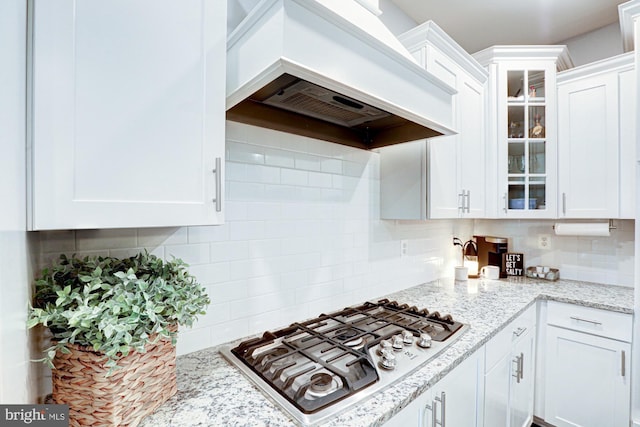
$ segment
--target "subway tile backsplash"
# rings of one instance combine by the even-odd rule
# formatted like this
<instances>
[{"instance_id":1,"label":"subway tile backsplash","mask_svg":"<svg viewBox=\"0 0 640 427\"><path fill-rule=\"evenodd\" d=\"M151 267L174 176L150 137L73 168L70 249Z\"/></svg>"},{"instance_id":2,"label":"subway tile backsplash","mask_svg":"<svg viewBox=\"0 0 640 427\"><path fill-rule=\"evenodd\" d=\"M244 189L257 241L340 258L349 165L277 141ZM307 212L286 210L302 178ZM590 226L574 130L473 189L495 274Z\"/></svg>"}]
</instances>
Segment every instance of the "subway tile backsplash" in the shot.
<instances>
[{"instance_id":1,"label":"subway tile backsplash","mask_svg":"<svg viewBox=\"0 0 640 427\"><path fill-rule=\"evenodd\" d=\"M510 237L510 250L524 252L526 265L544 264L559 268L564 278L633 286L633 221L621 221L610 238L574 238L553 236L550 221L457 220L405 221L379 221L379 159L376 153L229 122L227 130L225 224L218 226L174 227L134 229L61 231L40 232L40 265L64 253L128 256L145 249L161 257L178 257L190 264L190 271L207 289L213 301L207 312L192 328L181 330L177 353L182 354L271 329L445 276L453 276L453 266L459 262L461 252L451 244L452 235L467 240L474 234L490 234ZM537 235L552 234L552 247L545 251L537 249ZM401 256L401 240L407 240L407 255Z\"/></svg>"},{"instance_id":2,"label":"subway tile backsplash","mask_svg":"<svg viewBox=\"0 0 640 427\"><path fill-rule=\"evenodd\" d=\"M206 314L192 328L181 331L177 353L182 354L281 326L421 283L438 278L449 267L452 250L451 240L454 221L435 221L427 223L379 221L379 161L376 153L229 122L227 130L225 224L220 226L176 227L135 229L40 232L41 265L63 253L127 256L144 249L164 258L178 257L190 264L190 270L207 289L213 301ZM400 240L408 240L408 254L401 258ZM472 221L457 221L457 227L464 223L469 235Z\"/></svg>"}]
</instances>

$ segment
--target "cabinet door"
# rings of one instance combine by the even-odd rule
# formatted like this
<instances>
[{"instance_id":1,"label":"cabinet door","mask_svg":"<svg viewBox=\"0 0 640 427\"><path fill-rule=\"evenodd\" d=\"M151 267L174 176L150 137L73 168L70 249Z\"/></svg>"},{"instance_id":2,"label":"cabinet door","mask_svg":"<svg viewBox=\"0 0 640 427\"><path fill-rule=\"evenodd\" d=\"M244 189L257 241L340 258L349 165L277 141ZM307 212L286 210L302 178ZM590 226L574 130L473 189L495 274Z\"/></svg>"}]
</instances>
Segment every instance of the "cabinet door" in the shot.
<instances>
[{"instance_id":1,"label":"cabinet door","mask_svg":"<svg viewBox=\"0 0 640 427\"><path fill-rule=\"evenodd\" d=\"M632 69L619 73L618 77L619 89L619 107L620 169L620 211L619 218L635 218L636 182L635 176L636 160L636 90L635 69Z\"/></svg>"},{"instance_id":2,"label":"cabinet door","mask_svg":"<svg viewBox=\"0 0 640 427\"><path fill-rule=\"evenodd\" d=\"M560 216L564 218L618 218L618 173L618 89L617 74L612 72L563 84L558 87L559 157L559 196Z\"/></svg>"},{"instance_id":3,"label":"cabinet door","mask_svg":"<svg viewBox=\"0 0 640 427\"><path fill-rule=\"evenodd\" d=\"M545 411L545 421L559 427L599 427L603 426L618 427L628 426L630 414L630 381L629 376L630 344L556 327L548 326L546 346Z\"/></svg>"},{"instance_id":4,"label":"cabinet door","mask_svg":"<svg viewBox=\"0 0 640 427\"><path fill-rule=\"evenodd\" d=\"M463 196L458 184L458 164L460 156L459 143L460 135L441 137L433 138L428 141L428 189L429 187L428 200L429 218L438 219L458 218L461 214L462 210Z\"/></svg>"},{"instance_id":5,"label":"cabinet door","mask_svg":"<svg viewBox=\"0 0 640 427\"><path fill-rule=\"evenodd\" d=\"M429 218L484 218L486 214L485 142L484 125L484 90L482 86L459 70L457 89L458 93L454 97L456 123L459 133L453 136L433 138L429 142Z\"/></svg>"},{"instance_id":6,"label":"cabinet door","mask_svg":"<svg viewBox=\"0 0 640 427\"><path fill-rule=\"evenodd\" d=\"M428 390L401 410L400 412L395 415L383 425L386 427L424 427L423 419L425 418L423 413L426 409L427 402L431 402L432 391Z\"/></svg>"},{"instance_id":7,"label":"cabinet door","mask_svg":"<svg viewBox=\"0 0 640 427\"><path fill-rule=\"evenodd\" d=\"M533 419L534 389L535 361L535 349L536 329L528 329L514 346L511 360L512 360L510 380L510 403L509 407L510 411L510 427L526 427L530 426Z\"/></svg>"},{"instance_id":8,"label":"cabinet door","mask_svg":"<svg viewBox=\"0 0 640 427\"><path fill-rule=\"evenodd\" d=\"M478 373L483 361L480 352L476 352L464 361L429 390L408 405L385 424L386 427L476 427L478 392Z\"/></svg>"},{"instance_id":9,"label":"cabinet door","mask_svg":"<svg viewBox=\"0 0 640 427\"><path fill-rule=\"evenodd\" d=\"M458 116L460 132L458 136L458 160L459 192L464 195L462 216L468 218L486 218L486 190L485 162L484 91L483 86L466 77L458 87Z\"/></svg>"},{"instance_id":10,"label":"cabinet door","mask_svg":"<svg viewBox=\"0 0 640 427\"><path fill-rule=\"evenodd\" d=\"M484 426L527 427L532 422L533 416L535 354L534 350L535 328L527 331L514 345L511 352L507 354L485 374L485 389Z\"/></svg>"},{"instance_id":11,"label":"cabinet door","mask_svg":"<svg viewBox=\"0 0 640 427\"><path fill-rule=\"evenodd\" d=\"M95 228L217 224L222 222L223 177L221 168L216 168L216 159L224 157L224 137L226 50L226 2L202 0L116 0L105 2L81 2L70 0L34 0L32 11L31 123L29 151L30 163L30 229Z\"/></svg>"},{"instance_id":12,"label":"cabinet door","mask_svg":"<svg viewBox=\"0 0 640 427\"><path fill-rule=\"evenodd\" d=\"M435 411L435 415L428 410L423 412L424 417L422 425L430 427L446 426L453 427L475 427L477 422L478 398L478 378L480 359L478 352L476 352L457 367L433 387L433 399L431 405L431 411ZM433 420L437 422L433 426Z\"/></svg>"},{"instance_id":13,"label":"cabinet door","mask_svg":"<svg viewBox=\"0 0 640 427\"><path fill-rule=\"evenodd\" d=\"M426 179L427 141L421 140L384 147L379 149L380 161L380 187L381 219L397 219L418 220L427 218L427 184Z\"/></svg>"},{"instance_id":14,"label":"cabinet door","mask_svg":"<svg viewBox=\"0 0 640 427\"><path fill-rule=\"evenodd\" d=\"M512 367L514 362L509 352L485 374L484 411L484 427L501 426L507 426L510 418L509 413L509 392L510 380L512 373Z\"/></svg>"},{"instance_id":15,"label":"cabinet door","mask_svg":"<svg viewBox=\"0 0 640 427\"><path fill-rule=\"evenodd\" d=\"M498 82L498 113L497 117L499 189L501 187L499 216L507 218L556 218L557 178L556 165L557 155L556 134L557 124L555 69L555 64L545 61L515 61L511 63L500 64Z\"/></svg>"}]
</instances>

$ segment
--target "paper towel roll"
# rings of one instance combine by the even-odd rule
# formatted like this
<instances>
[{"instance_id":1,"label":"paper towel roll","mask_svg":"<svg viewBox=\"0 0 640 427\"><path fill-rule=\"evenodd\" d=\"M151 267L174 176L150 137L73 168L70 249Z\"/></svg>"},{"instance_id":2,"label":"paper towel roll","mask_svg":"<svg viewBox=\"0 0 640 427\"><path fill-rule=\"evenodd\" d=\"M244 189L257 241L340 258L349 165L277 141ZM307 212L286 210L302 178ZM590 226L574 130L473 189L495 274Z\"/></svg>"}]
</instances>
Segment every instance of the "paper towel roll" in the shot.
<instances>
[{"instance_id":1,"label":"paper towel roll","mask_svg":"<svg viewBox=\"0 0 640 427\"><path fill-rule=\"evenodd\" d=\"M556 223L554 226L555 234L561 236L610 236L609 222L603 223Z\"/></svg>"}]
</instances>

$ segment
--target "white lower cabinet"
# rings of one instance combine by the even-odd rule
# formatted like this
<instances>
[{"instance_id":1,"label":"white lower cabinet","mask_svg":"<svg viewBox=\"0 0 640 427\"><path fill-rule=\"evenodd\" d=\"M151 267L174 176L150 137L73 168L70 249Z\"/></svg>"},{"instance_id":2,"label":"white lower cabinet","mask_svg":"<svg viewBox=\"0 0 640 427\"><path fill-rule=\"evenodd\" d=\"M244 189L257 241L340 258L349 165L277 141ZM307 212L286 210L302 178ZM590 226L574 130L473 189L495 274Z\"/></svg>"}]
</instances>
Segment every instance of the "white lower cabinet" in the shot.
<instances>
[{"instance_id":1,"label":"white lower cabinet","mask_svg":"<svg viewBox=\"0 0 640 427\"><path fill-rule=\"evenodd\" d=\"M415 400L384 425L390 427L408 427L412 426L427 427L476 427L477 420L479 396L478 375L483 364L482 351L477 351L453 370L426 392Z\"/></svg>"},{"instance_id":2,"label":"white lower cabinet","mask_svg":"<svg viewBox=\"0 0 640 427\"><path fill-rule=\"evenodd\" d=\"M627 427L630 419L630 375L632 323L632 315L570 304L549 301L542 303L540 318L538 323L537 304L531 306L499 332L486 344L385 424L388 427L529 427L533 421L535 400L540 400L536 405L536 415L550 425L557 427ZM541 360L536 373L536 351ZM537 329L542 327L540 337L544 337L537 342Z\"/></svg>"},{"instance_id":3,"label":"white lower cabinet","mask_svg":"<svg viewBox=\"0 0 640 427\"><path fill-rule=\"evenodd\" d=\"M486 354L484 384L484 409L483 426L488 427L500 426L511 427L520 427L529 426L533 419L534 380L535 358L535 343L536 313L534 305L525 312L487 343L485 348Z\"/></svg>"},{"instance_id":4,"label":"white lower cabinet","mask_svg":"<svg viewBox=\"0 0 640 427\"><path fill-rule=\"evenodd\" d=\"M630 360L631 316L583 307L557 303L549 303L545 352L546 365L545 372L545 421L557 427L598 427L602 426L615 427L628 426L630 417Z\"/></svg>"}]
</instances>

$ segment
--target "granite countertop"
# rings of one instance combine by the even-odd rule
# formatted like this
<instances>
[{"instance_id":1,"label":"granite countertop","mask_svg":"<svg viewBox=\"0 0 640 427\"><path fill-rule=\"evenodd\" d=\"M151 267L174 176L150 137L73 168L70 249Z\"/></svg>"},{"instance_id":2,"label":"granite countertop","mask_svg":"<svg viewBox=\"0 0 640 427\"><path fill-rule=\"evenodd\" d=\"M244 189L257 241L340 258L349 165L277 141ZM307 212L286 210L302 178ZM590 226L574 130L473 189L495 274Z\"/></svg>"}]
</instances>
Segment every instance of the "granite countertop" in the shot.
<instances>
[{"instance_id":1,"label":"granite countertop","mask_svg":"<svg viewBox=\"0 0 640 427\"><path fill-rule=\"evenodd\" d=\"M322 426L377 426L381 425L440 379L485 343L528 307L538 300L553 300L625 313L633 313L633 288L564 280L553 282L538 281L526 278L516 280L470 280L466 282L457 282L447 279L427 283L382 297L423 308L438 310L442 314L450 313L456 320L470 324L470 329L435 359L415 372L333 419ZM218 346L178 357L177 363L178 393L142 422L143 427L192 426L290 426L295 424L288 416L266 397L238 370L227 362L218 352Z\"/></svg>"}]
</instances>

